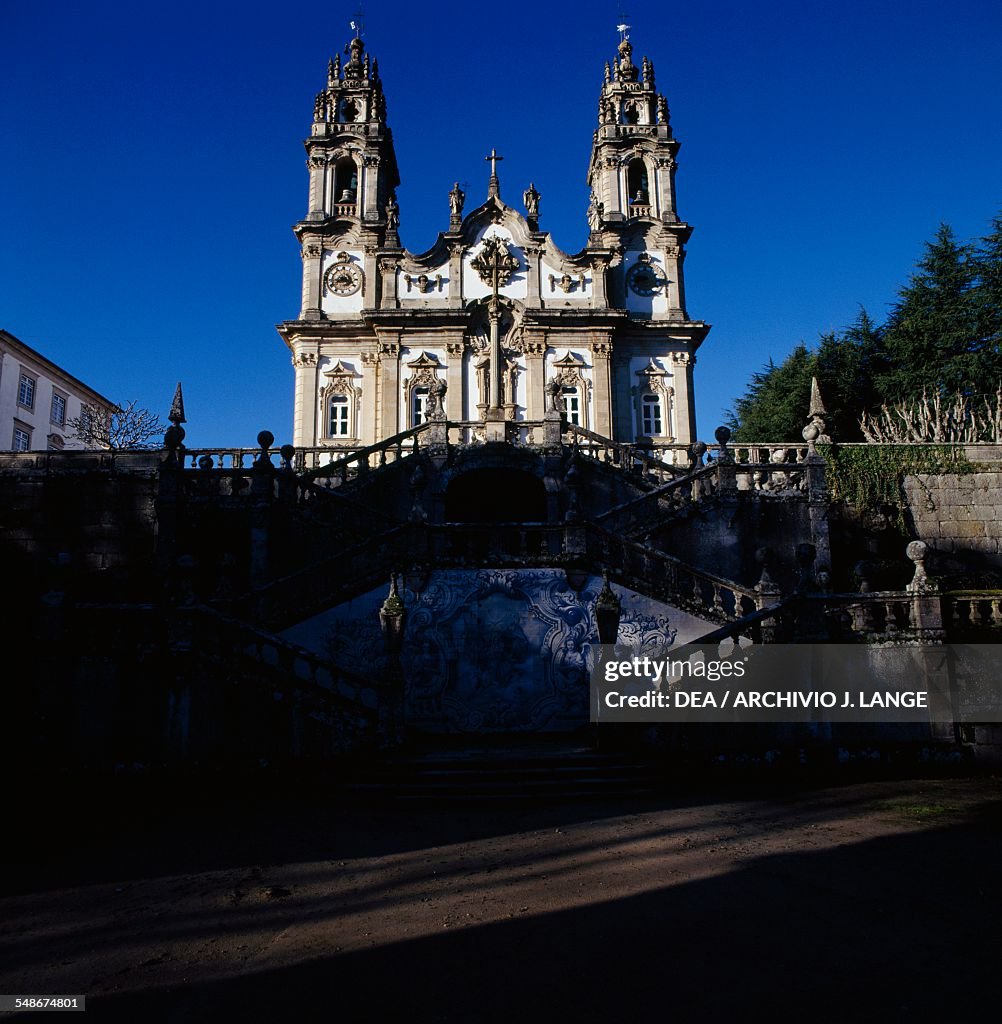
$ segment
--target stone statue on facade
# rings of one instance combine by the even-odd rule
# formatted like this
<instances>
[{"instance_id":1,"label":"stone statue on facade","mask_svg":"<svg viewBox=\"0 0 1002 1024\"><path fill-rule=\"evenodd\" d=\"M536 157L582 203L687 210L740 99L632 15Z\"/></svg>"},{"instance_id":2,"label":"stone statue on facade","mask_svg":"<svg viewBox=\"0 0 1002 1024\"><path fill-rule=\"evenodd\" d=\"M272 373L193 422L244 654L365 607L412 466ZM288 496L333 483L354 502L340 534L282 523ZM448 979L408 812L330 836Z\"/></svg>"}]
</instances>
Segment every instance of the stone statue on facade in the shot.
<instances>
[{"instance_id":1,"label":"stone statue on facade","mask_svg":"<svg viewBox=\"0 0 1002 1024\"><path fill-rule=\"evenodd\" d=\"M539 205L541 197L540 193L536 190L534 184L530 183L529 187L523 192L523 201L526 211L526 218L531 230L538 230Z\"/></svg>"},{"instance_id":2,"label":"stone statue on facade","mask_svg":"<svg viewBox=\"0 0 1002 1024\"><path fill-rule=\"evenodd\" d=\"M453 189L449 192L450 214L450 221L455 224L461 222L465 199L465 193L460 187L458 182L455 182Z\"/></svg>"}]
</instances>

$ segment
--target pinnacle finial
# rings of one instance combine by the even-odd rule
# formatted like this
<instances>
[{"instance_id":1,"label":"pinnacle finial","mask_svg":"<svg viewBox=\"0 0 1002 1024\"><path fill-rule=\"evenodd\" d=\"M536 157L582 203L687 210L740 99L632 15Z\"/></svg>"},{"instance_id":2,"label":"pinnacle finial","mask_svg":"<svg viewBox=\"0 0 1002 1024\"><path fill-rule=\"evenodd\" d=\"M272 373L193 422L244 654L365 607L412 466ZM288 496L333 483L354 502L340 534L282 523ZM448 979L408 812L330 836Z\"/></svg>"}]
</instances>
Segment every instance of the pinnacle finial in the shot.
<instances>
[{"instance_id":1,"label":"pinnacle finial","mask_svg":"<svg viewBox=\"0 0 1002 1024\"><path fill-rule=\"evenodd\" d=\"M180 424L187 422L185 418L184 406L181 382L178 382L176 388L169 414L167 418L174 426L180 426Z\"/></svg>"},{"instance_id":2,"label":"pinnacle finial","mask_svg":"<svg viewBox=\"0 0 1002 1024\"><path fill-rule=\"evenodd\" d=\"M810 404L808 414L811 417L825 415L827 411L824 405L821 395L817 377L813 376L811 383L811 389Z\"/></svg>"}]
</instances>

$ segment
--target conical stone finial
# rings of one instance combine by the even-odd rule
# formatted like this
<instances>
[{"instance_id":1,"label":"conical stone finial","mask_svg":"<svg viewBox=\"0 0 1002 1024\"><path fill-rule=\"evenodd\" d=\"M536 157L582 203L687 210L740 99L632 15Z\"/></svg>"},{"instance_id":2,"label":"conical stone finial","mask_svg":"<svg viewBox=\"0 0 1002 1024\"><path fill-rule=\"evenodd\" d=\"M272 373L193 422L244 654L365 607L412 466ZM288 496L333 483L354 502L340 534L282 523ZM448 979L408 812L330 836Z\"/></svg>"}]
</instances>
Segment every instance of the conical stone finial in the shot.
<instances>
[{"instance_id":1,"label":"conical stone finial","mask_svg":"<svg viewBox=\"0 0 1002 1024\"><path fill-rule=\"evenodd\" d=\"M176 388L168 417L168 421L177 426L186 422L181 381L178 382Z\"/></svg>"},{"instance_id":2,"label":"conical stone finial","mask_svg":"<svg viewBox=\"0 0 1002 1024\"><path fill-rule=\"evenodd\" d=\"M827 412L822 399L818 382L816 377L812 377L811 388L810 405L808 413L810 417L818 416L823 417Z\"/></svg>"}]
</instances>

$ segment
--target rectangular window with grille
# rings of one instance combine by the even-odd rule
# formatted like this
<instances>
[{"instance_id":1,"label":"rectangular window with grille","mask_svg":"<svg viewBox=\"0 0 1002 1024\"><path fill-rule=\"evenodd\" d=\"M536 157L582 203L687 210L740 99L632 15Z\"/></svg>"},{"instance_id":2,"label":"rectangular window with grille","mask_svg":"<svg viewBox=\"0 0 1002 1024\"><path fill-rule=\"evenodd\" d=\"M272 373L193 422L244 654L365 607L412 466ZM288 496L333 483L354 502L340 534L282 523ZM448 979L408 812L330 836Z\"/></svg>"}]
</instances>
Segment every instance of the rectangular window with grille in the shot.
<instances>
[{"instance_id":1,"label":"rectangular window with grille","mask_svg":"<svg viewBox=\"0 0 1002 1024\"><path fill-rule=\"evenodd\" d=\"M23 406L29 409L34 409L35 391L36 383L35 379L26 373L22 373L20 377L18 393L18 403Z\"/></svg>"},{"instance_id":2,"label":"rectangular window with grille","mask_svg":"<svg viewBox=\"0 0 1002 1024\"><path fill-rule=\"evenodd\" d=\"M568 424L581 425L580 395L577 388L565 387L562 391L562 398L564 415Z\"/></svg>"},{"instance_id":3,"label":"rectangular window with grille","mask_svg":"<svg viewBox=\"0 0 1002 1024\"><path fill-rule=\"evenodd\" d=\"M12 447L15 452L26 452L30 450L31 442L31 436L30 431L15 425L13 433L13 440Z\"/></svg>"},{"instance_id":4,"label":"rectangular window with grille","mask_svg":"<svg viewBox=\"0 0 1002 1024\"><path fill-rule=\"evenodd\" d=\"M418 426L426 422L428 405L429 391L427 387L419 387L414 389L412 396L412 426Z\"/></svg>"},{"instance_id":5,"label":"rectangular window with grille","mask_svg":"<svg viewBox=\"0 0 1002 1024\"><path fill-rule=\"evenodd\" d=\"M52 423L61 426L65 424L66 414L66 400L64 396L54 393L52 399L50 419Z\"/></svg>"},{"instance_id":6,"label":"rectangular window with grille","mask_svg":"<svg viewBox=\"0 0 1002 1024\"><path fill-rule=\"evenodd\" d=\"M349 405L348 397L344 395L333 395L330 400L329 436L334 437L350 437L350 428Z\"/></svg>"},{"instance_id":7,"label":"rectangular window with grille","mask_svg":"<svg viewBox=\"0 0 1002 1024\"><path fill-rule=\"evenodd\" d=\"M657 436L663 434L661 407L660 399L657 395L645 394L642 400L642 433L647 436Z\"/></svg>"}]
</instances>

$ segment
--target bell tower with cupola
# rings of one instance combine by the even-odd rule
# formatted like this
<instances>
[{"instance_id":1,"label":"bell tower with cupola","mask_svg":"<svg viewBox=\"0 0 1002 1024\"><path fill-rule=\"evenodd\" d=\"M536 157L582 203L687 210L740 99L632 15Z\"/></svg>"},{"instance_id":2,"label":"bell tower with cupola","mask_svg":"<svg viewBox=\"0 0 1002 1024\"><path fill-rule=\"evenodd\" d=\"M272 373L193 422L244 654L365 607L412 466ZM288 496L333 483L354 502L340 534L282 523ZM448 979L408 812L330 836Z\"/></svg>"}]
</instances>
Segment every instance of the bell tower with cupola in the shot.
<instances>
[{"instance_id":1,"label":"bell tower with cupola","mask_svg":"<svg viewBox=\"0 0 1002 1024\"><path fill-rule=\"evenodd\" d=\"M391 132L386 121L386 104L377 63L365 50L364 42L357 34L345 48L343 63L341 55L329 60L326 87L316 95L310 136L305 142L309 175L309 207L306 218L294 227L302 246L303 282L301 321L316 320L361 313L362 308L376 306L375 250L400 246L397 231L399 219L395 193L399 179Z\"/></svg>"},{"instance_id":2,"label":"bell tower with cupola","mask_svg":"<svg viewBox=\"0 0 1002 1024\"><path fill-rule=\"evenodd\" d=\"M692 374L696 351L710 328L703 322L690 319L686 305L683 264L692 227L678 217L676 198L676 157L681 145L673 134L666 97L657 91L653 61L645 56L637 68L627 28L623 24L616 58L605 67L587 182L591 190L589 210L589 249L607 250L615 254L609 270L608 288L611 304L626 310L633 326L621 333L620 352L623 359L632 344L629 373L619 378L617 433L628 436L632 428L626 409L634 408L633 432L638 436L661 433L644 428L644 399L649 396L651 367L661 367L671 379L676 437L695 436ZM655 356L651 364L637 368L643 353Z\"/></svg>"}]
</instances>

